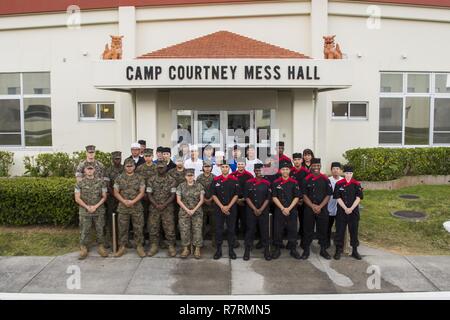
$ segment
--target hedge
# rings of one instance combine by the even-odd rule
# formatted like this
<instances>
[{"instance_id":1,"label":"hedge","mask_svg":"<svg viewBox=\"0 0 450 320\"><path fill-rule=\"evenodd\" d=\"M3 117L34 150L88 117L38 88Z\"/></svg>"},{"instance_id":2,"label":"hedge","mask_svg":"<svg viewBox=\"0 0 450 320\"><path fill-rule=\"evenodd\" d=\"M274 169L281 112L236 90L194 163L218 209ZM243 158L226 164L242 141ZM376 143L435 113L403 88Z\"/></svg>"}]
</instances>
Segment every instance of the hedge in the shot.
<instances>
[{"instance_id":1,"label":"hedge","mask_svg":"<svg viewBox=\"0 0 450 320\"><path fill-rule=\"evenodd\" d=\"M450 175L450 147L430 147L428 148L359 148L346 151L343 155L349 164L353 166L355 172L354 174L357 179L367 181L384 181L397 179L403 176L432 175Z\"/></svg>"},{"instance_id":2,"label":"hedge","mask_svg":"<svg viewBox=\"0 0 450 320\"><path fill-rule=\"evenodd\" d=\"M75 225L78 223L78 208L74 198L74 194L75 178L41 178L20 177L16 178L0 178L0 225L64 225L62 226Z\"/></svg>"},{"instance_id":3,"label":"hedge","mask_svg":"<svg viewBox=\"0 0 450 320\"><path fill-rule=\"evenodd\" d=\"M76 168L80 162L86 159L86 151L78 151L80 152L75 152L71 155L63 152L49 153L42 153L35 156L28 156L24 157L25 176L33 177L65 177L67 178L74 177ZM104 152L96 150L96 160L100 161L105 167L105 168L111 165L111 153Z\"/></svg>"},{"instance_id":4,"label":"hedge","mask_svg":"<svg viewBox=\"0 0 450 320\"><path fill-rule=\"evenodd\" d=\"M13 161L14 154L11 152L4 151L0 151L0 177L8 177L9 175L9 171L11 167L14 162Z\"/></svg>"}]
</instances>

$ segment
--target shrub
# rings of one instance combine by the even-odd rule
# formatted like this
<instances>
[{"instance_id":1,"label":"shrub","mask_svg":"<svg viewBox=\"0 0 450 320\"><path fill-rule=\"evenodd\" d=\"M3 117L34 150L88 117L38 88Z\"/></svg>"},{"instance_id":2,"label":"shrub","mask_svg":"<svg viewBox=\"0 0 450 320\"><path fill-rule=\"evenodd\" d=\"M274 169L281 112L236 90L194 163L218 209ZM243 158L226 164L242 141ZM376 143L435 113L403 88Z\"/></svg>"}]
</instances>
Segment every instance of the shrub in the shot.
<instances>
[{"instance_id":1,"label":"shrub","mask_svg":"<svg viewBox=\"0 0 450 320\"><path fill-rule=\"evenodd\" d=\"M64 226L77 224L78 220L78 207L74 199L74 194L75 178L41 178L20 177L16 178L0 178L0 224L11 225L37 225L41 224L50 225L64 225Z\"/></svg>"},{"instance_id":2,"label":"shrub","mask_svg":"<svg viewBox=\"0 0 450 320\"><path fill-rule=\"evenodd\" d=\"M431 147L427 148L359 148L346 151L343 156L355 170L355 177L361 180L370 181L380 181L393 180L405 176L428 175L446 175L450 174L450 148L446 147Z\"/></svg>"},{"instance_id":3,"label":"shrub","mask_svg":"<svg viewBox=\"0 0 450 320\"><path fill-rule=\"evenodd\" d=\"M0 151L0 177L8 177L9 175L9 171L14 162L13 161L14 153L6 151Z\"/></svg>"}]
</instances>

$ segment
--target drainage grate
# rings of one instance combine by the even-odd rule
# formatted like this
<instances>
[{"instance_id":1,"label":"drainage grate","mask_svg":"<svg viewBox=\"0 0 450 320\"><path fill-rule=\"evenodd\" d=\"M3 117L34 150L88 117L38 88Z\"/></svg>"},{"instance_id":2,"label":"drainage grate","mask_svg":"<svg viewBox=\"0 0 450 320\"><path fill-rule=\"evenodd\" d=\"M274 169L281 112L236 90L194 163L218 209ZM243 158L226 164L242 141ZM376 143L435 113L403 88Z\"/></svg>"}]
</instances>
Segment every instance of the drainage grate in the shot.
<instances>
[{"instance_id":1,"label":"drainage grate","mask_svg":"<svg viewBox=\"0 0 450 320\"><path fill-rule=\"evenodd\" d=\"M424 212L412 211L397 211L391 214L394 216L403 219L415 221L422 220L426 218L426 214Z\"/></svg>"},{"instance_id":2,"label":"drainage grate","mask_svg":"<svg viewBox=\"0 0 450 320\"><path fill-rule=\"evenodd\" d=\"M419 196L411 194L405 194L398 196L403 199L419 199Z\"/></svg>"}]
</instances>

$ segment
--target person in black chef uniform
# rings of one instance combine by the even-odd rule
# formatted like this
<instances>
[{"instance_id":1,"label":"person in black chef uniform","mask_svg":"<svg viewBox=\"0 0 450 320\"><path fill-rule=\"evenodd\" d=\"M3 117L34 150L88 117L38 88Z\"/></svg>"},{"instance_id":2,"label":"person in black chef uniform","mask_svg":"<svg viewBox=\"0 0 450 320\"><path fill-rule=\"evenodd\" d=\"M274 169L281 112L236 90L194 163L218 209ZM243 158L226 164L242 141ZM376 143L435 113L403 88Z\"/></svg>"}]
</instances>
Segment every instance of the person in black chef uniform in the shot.
<instances>
[{"instance_id":1,"label":"person in black chef uniform","mask_svg":"<svg viewBox=\"0 0 450 320\"><path fill-rule=\"evenodd\" d=\"M321 256L328 260L332 258L331 257L326 250L327 240L327 232L329 216L327 206L329 200L332 193L332 187L328 177L320 172L321 166L320 158L314 158L311 162L311 173L304 179L302 188L304 205L305 205L304 212L304 250L302 256L303 259L308 259L310 252L310 246L313 239L314 229L315 225L316 225L319 238L320 252Z\"/></svg>"},{"instance_id":2,"label":"person in black chef uniform","mask_svg":"<svg viewBox=\"0 0 450 320\"><path fill-rule=\"evenodd\" d=\"M215 204L216 232L216 245L217 249L213 258L216 260L222 258L222 249L224 226L225 222L227 226L227 234L229 249L229 257L232 259L236 259L236 255L233 249L235 238L235 228L237 212L236 203L239 193L239 183L238 179L230 174L230 167L228 163L223 163L221 166L222 175L215 177L211 185L211 189L210 193Z\"/></svg>"},{"instance_id":3,"label":"person in black chef uniform","mask_svg":"<svg viewBox=\"0 0 450 320\"><path fill-rule=\"evenodd\" d=\"M280 163L281 177L275 180L272 186L272 199L275 205L274 216L274 245L275 249L272 256L273 259L278 259L281 253L280 248L283 242L283 231L287 228L288 238L288 243L286 248L290 250L290 255L296 259L300 259L301 257L296 248L297 244L297 226L298 212L296 207L298 202L302 195L297 181L289 176L291 166L291 162L284 161Z\"/></svg>"},{"instance_id":4,"label":"person in black chef uniform","mask_svg":"<svg viewBox=\"0 0 450 320\"><path fill-rule=\"evenodd\" d=\"M333 196L338 202L336 220L336 235L335 239L336 245L336 252L334 256L335 260L339 260L343 250L345 231L348 225L350 236L350 243L353 249L352 255L356 260L361 260L361 257L357 250L359 245L358 236L358 228L360 216L359 211L359 203L363 198L363 194L361 184L357 180L353 179L353 171L352 167L347 165L348 166L344 166L344 173L345 177L337 182L335 188Z\"/></svg>"},{"instance_id":5,"label":"person in black chef uniform","mask_svg":"<svg viewBox=\"0 0 450 320\"><path fill-rule=\"evenodd\" d=\"M247 226L245 237L245 250L243 258L245 260L250 260L250 253L255 236L256 226L258 225L260 231L261 241L264 248L264 258L267 260L271 260L271 256L269 242L269 206L271 198L271 185L269 181L263 178L262 171L263 164L255 164L254 167L255 178L250 179L246 181L244 189L244 197L246 202Z\"/></svg>"}]
</instances>

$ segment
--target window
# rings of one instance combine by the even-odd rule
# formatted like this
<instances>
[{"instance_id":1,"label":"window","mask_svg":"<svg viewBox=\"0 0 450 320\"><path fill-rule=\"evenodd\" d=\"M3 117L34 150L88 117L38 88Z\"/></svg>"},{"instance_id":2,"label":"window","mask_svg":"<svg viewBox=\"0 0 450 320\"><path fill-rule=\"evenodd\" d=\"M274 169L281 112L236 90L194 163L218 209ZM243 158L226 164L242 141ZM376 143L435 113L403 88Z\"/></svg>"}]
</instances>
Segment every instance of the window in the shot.
<instances>
[{"instance_id":1,"label":"window","mask_svg":"<svg viewBox=\"0 0 450 320\"><path fill-rule=\"evenodd\" d=\"M332 102L332 117L338 119L367 119L367 110L368 102Z\"/></svg>"},{"instance_id":2,"label":"window","mask_svg":"<svg viewBox=\"0 0 450 320\"><path fill-rule=\"evenodd\" d=\"M50 85L50 73L42 72L38 73L6 73L0 74L0 146L24 147L35 146L52 146L51 108Z\"/></svg>"},{"instance_id":3,"label":"window","mask_svg":"<svg viewBox=\"0 0 450 320\"><path fill-rule=\"evenodd\" d=\"M79 120L114 120L114 111L115 107L114 103L106 103L84 102L80 102L79 105Z\"/></svg>"},{"instance_id":4,"label":"window","mask_svg":"<svg viewBox=\"0 0 450 320\"><path fill-rule=\"evenodd\" d=\"M429 145L450 144L450 74L440 73L382 73L380 78L379 123L379 144L414 146ZM399 92L397 84L404 84ZM396 90L387 90L387 86L392 89L394 85Z\"/></svg>"}]
</instances>

